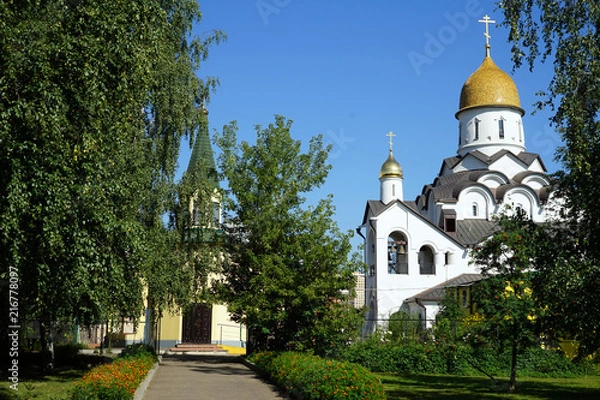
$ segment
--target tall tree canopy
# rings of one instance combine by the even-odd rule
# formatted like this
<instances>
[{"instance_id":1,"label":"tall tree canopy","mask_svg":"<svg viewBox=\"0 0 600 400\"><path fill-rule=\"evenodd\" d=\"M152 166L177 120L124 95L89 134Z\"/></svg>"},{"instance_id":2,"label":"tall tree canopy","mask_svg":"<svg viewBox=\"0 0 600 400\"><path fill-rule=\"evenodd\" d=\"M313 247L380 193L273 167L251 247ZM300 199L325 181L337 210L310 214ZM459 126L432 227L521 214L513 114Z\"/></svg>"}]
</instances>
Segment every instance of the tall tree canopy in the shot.
<instances>
[{"instance_id":1,"label":"tall tree canopy","mask_svg":"<svg viewBox=\"0 0 600 400\"><path fill-rule=\"evenodd\" d=\"M331 167L326 163L330 147L324 147L321 136L312 137L306 153L301 152L301 143L290 137L291 121L277 115L275 121L266 128L256 127L257 139L254 145L244 142L238 145L235 124L227 125L217 142L222 151L218 162L229 187L225 205L231 216L228 226L228 250L223 269L223 278L216 287L216 291L226 303L235 320L244 323L248 327L251 344L260 349L314 348L319 352L341 342L346 342L358 332L362 319L358 312L347 303L347 292L355 287L352 263L348 261L350 234L341 234L332 218L334 211L331 197L321 200L314 206L306 207L304 195L323 184Z\"/></svg>"},{"instance_id":2,"label":"tall tree canopy","mask_svg":"<svg viewBox=\"0 0 600 400\"><path fill-rule=\"evenodd\" d=\"M149 284L154 304L166 305L171 294L164 276L181 265L173 254L174 243L165 228L162 219L173 200L173 178L181 138L195 134L200 116L199 106L216 81L198 79L195 73L207 56L208 47L224 38L219 31L205 38L191 38L192 26L200 21L201 15L196 0L91 1L49 0L51 1L0 2L0 187L0 253L1 275L5 278L9 267L17 269L20 277L20 315L24 320L41 320L43 328L62 320L89 322L112 315L137 316L142 309L143 286Z\"/></svg>"},{"instance_id":3,"label":"tall tree canopy","mask_svg":"<svg viewBox=\"0 0 600 400\"><path fill-rule=\"evenodd\" d=\"M600 321L597 317L600 313L600 196L598 181L600 172L600 4L596 1L562 0L505 0L498 3L505 16L504 25L510 28L509 40L513 43L513 58L517 67L525 60L531 69L540 61L551 60L554 64L554 75L538 104L539 108L548 107L554 112L550 122L560 131L564 144L558 149L557 157L564 169L557 174L558 191L565 203L564 215L547 245L551 252L538 258L539 272L534 283L542 301L550 307L548 330L559 336L577 339L581 345L580 350L582 356L600 348Z\"/></svg>"}]
</instances>

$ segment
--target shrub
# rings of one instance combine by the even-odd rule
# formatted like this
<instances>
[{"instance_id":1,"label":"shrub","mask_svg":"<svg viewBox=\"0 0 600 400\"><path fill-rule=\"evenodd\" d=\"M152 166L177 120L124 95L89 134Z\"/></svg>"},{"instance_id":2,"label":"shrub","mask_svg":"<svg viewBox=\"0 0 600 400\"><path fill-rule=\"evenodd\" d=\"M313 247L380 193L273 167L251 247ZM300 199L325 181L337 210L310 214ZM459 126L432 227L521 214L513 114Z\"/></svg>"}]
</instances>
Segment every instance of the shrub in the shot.
<instances>
[{"instance_id":1,"label":"shrub","mask_svg":"<svg viewBox=\"0 0 600 400\"><path fill-rule=\"evenodd\" d=\"M329 399L333 400L342 399L370 399L374 400L385 399L385 394L383 386L377 377L365 368L351 363L324 359L308 354L293 352L284 353L256 353L251 359L257 367L283 388L295 395L306 400L313 399Z\"/></svg>"},{"instance_id":2,"label":"shrub","mask_svg":"<svg viewBox=\"0 0 600 400\"><path fill-rule=\"evenodd\" d=\"M418 343L407 345L400 345L396 343L384 342L380 342L372 340L355 343L347 349L342 355L342 360L359 364L374 372L405 373L448 373L448 361L441 347Z\"/></svg>"},{"instance_id":3,"label":"shrub","mask_svg":"<svg viewBox=\"0 0 600 400\"><path fill-rule=\"evenodd\" d=\"M129 345L124 348L121 352L120 357L124 358L128 357L132 357L147 356L156 357L156 353L154 347L150 345L142 343L136 343L138 344Z\"/></svg>"},{"instance_id":4,"label":"shrub","mask_svg":"<svg viewBox=\"0 0 600 400\"><path fill-rule=\"evenodd\" d=\"M575 363L565 357L563 353L552 350L546 350L539 347L529 348L523 355L519 357L517 368L522 376L542 377L570 377L580 375L598 375L598 370L597 366L590 362L585 362Z\"/></svg>"},{"instance_id":5,"label":"shrub","mask_svg":"<svg viewBox=\"0 0 600 400\"><path fill-rule=\"evenodd\" d=\"M79 351L85 347L85 345L74 343L67 344L55 346L55 364L58 366L72 365L77 362L77 359L79 355Z\"/></svg>"},{"instance_id":6,"label":"shrub","mask_svg":"<svg viewBox=\"0 0 600 400\"><path fill-rule=\"evenodd\" d=\"M132 399L137 388L144 379L157 360L151 347L135 345L123 351L120 357L113 362L95 367L83 376L82 379L76 382L72 395L72 400L127 400Z\"/></svg>"},{"instance_id":7,"label":"shrub","mask_svg":"<svg viewBox=\"0 0 600 400\"><path fill-rule=\"evenodd\" d=\"M342 360L355 363L363 366L373 372L449 374L466 375L481 374L483 370L488 374L495 376L507 376L510 372L510 355L508 350L500 351L496 348L485 346L474 347L463 345L424 343L416 343L404 345L370 339L355 343L344 351L341 355ZM590 362L584 363L574 363L558 352L537 347L532 347L518 357L518 372L520 376L547 377L567 377L579 375L593 375L598 374L598 367Z\"/></svg>"},{"instance_id":8,"label":"shrub","mask_svg":"<svg viewBox=\"0 0 600 400\"><path fill-rule=\"evenodd\" d=\"M371 339L354 343L341 354L341 360L358 364L363 366L369 370L375 372L396 372L394 355L393 355L391 350L398 346Z\"/></svg>"}]
</instances>

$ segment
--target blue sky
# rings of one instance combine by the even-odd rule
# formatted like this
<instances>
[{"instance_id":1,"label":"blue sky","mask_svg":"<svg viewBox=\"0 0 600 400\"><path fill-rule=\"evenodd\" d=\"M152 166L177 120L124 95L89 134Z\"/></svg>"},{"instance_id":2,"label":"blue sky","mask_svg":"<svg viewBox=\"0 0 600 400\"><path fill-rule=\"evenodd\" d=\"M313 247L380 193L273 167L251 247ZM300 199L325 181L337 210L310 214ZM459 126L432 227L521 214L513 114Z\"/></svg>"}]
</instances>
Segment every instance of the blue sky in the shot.
<instances>
[{"instance_id":1,"label":"blue sky","mask_svg":"<svg viewBox=\"0 0 600 400\"><path fill-rule=\"evenodd\" d=\"M455 118L461 87L467 78L480 64L484 56L485 26L477 21L487 14L498 22L503 18L492 1L476 0L380 1L372 2L353 0L199 0L204 20L195 28L195 34L202 35L216 28L227 32L228 41L211 49L209 58L198 73L199 77L214 76L222 83L208 105L211 135L235 119L239 125L238 139L255 143L255 125L267 126L278 113L294 121L292 136L306 144L312 136L323 134L326 142L334 145L329 160L333 167L325 185L307 197L311 201L333 193L337 224L343 230L354 230L361 222L366 200L379 198L379 170L388 153L388 131L394 131L394 153L404 170L404 200L414 200L424 185L432 182L438 173L443 159L456 154L458 122ZM549 171L553 172L559 167L553 161L555 149L560 143L558 136L549 125L547 111L532 114L535 93L546 88L551 76L551 64L535 68L532 74L524 67L513 74L525 110L524 125L527 150L541 155ZM511 74L512 65L507 29L492 25L490 29L492 58L500 68ZM181 146L180 169L186 169L190 154L188 143ZM355 235L354 245L362 241Z\"/></svg>"}]
</instances>

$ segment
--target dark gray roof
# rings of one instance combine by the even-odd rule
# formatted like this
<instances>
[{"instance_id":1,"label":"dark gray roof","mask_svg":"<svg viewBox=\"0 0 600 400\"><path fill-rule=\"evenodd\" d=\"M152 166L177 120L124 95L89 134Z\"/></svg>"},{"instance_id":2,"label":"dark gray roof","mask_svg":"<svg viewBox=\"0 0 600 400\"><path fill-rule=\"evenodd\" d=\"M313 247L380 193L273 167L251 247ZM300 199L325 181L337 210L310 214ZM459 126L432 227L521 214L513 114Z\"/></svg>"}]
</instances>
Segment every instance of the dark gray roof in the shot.
<instances>
[{"instance_id":1,"label":"dark gray roof","mask_svg":"<svg viewBox=\"0 0 600 400\"><path fill-rule=\"evenodd\" d=\"M445 166L452 169L462 161L465 157L471 156L481 161L488 166L495 162L502 157L506 155L510 155L515 157L528 166L532 165L538 159L545 172L546 168L542 161L540 156L536 153L522 152L517 155L507 150L501 150L490 156L483 153L478 150L473 151L469 152L463 156L455 156L444 159L442 165L441 170Z\"/></svg>"},{"instance_id":2,"label":"dark gray roof","mask_svg":"<svg viewBox=\"0 0 600 400\"><path fill-rule=\"evenodd\" d=\"M433 196L436 202L441 201L445 202L456 201L461 191L465 188L472 185L478 185L477 180L483 175L489 173L495 173L503 175L510 186L505 187L504 191L519 184L526 176L535 175L544 175L543 173L528 171L522 172L513 177L509 177L505 175L500 171L488 170L489 166L494 162L507 155L516 158L528 166L538 160L545 171L545 168L539 155L534 153L521 152L520 154L516 155L507 150L503 150L499 151L493 155L489 156L477 150L468 153L464 156L455 156L447 158L443 161L440 173L444 170L444 166L451 170L467 157L473 157L481 161L487 168L483 168L475 170L462 171L437 177L432 184L425 185L422 190L421 194L415 199L415 204L421 209L427 209L428 201L428 197ZM494 190L488 188L493 196L498 197L498 193ZM547 194L537 193L542 198L547 198ZM504 193L501 189L500 193Z\"/></svg>"},{"instance_id":3,"label":"dark gray roof","mask_svg":"<svg viewBox=\"0 0 600 400\"><path fill-rule=\"evenodd\" d=\"M446 289L454 287L468 287L480 281L486 277L480 274L462 274L433 287L423 291L406 300L408 302L418 299L424 301L439 301L443 299Z\"/></svg>"},{"instance_id":4,"label":"dark gray roof","mask_svg":"<svg viewBox=\"0 0 600 400\"><path fill-rule=\"evenodd\" d=\"M513 180L518 183L520 183L527 177L534 175L546 178L547 180L547 175L538 172L532 171L524 171L517 174L513 177Z\"/></svg>"},{"instance_id":5,"label":"dark gray roof","mask_svg":"<svg viewBox=\"0 0 600 400\"><path fill-rule=\"evenodd\" d=\"M365 213L363 219L363 223L365 222L366 216L369 209L373 210L373 216L377 216L382 213L385 209L398 202L403 204L422 217L418 211L418 209L414 201L406 201L406 202L398 200L397 201L393 201L387 204L385 204L379 200L367 200L367 208L365 209Z\"/></svg>"},{"instance_id":6,"label":"dark gray roof","mask_svg":"<svg viewBox=\"0 0 600 400\"><path fill-rule=\"evenodd\" d=\"M498 225L496 222L483 219L465 219L465 220L456 220L456 231L455 235L456 240L466 246L472 246L481 242L493 234L498 230Z\"/></svg>"}]
</instances>

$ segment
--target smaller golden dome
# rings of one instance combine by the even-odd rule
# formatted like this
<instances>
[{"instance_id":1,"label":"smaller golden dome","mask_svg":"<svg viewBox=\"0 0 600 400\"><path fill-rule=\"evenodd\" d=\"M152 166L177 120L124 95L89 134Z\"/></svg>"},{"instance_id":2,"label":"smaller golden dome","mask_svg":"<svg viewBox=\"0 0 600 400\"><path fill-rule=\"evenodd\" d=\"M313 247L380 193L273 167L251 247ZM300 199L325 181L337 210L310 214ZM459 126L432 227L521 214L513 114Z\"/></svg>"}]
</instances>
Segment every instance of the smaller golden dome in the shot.
<instances>
[{"instance_id":1,"label":"smaller golden dome","mask_svg":"<svg viewBox=\"0 0 600 400\"><path fill-rule=\"evenodd\" d=\"M466 109L481 106L496 106L516 108L523 116L524 112L520 105L520 101L517 88L512 78L498 67L489 55L486 55L480 67L470 75L463 85L460 96L459 110L457 114Z\"/></svg>"},{"instance_id":2,"label":"smaller golden dome","mask_svg":"<svg viewBox=\"0 0 600 400\"><path fill-rule=\"evenodd\" d=\"M380 178L389 177L394 177L403 178L403 173L402 168L398 162L394 158L392 150L390 150L389 155L387 159L383 164L380 170Z\"/></svg>"}]
</instances>

